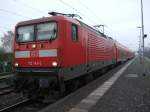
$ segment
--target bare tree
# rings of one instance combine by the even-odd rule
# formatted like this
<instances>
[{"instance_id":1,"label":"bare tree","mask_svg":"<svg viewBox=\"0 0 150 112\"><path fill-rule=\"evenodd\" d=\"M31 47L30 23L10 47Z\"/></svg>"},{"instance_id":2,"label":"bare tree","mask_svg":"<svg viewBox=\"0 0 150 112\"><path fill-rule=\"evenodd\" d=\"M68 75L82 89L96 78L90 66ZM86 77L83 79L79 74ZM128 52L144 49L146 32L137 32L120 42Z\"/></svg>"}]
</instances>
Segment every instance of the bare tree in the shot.
<instances>
[{"instance_id":1,"label":"bare tree","mask_svg":"<svg viewBox=\"0 0 150 112\"><path fill-rule=\"evenodd\" d=\"M4 60L4 56L5 52L3 48L0 46L0 62Z\"/></svg>"},{"instance_id":2,"label":"bare tree","mask_svg":"<svg viewBox=\"0 0 150 112\"><path fill-rule=\"evenodd\" d=\"M12 45L13 41L12 43L14 34L12 31L8 31L8 32L4 34L4 35L1 39L2 45L5 51L8 52L12 52Z\"/></svg>"},{"instance_id":3,"label":"bare tree","mask_svg":"<svg viewBox=\"0 0 150 112\"><path fill-rule=\"evenodd\" d=\"M4 50L2 46L0 46L0 53L4 53Z\"/></svg>"}]
</instances>

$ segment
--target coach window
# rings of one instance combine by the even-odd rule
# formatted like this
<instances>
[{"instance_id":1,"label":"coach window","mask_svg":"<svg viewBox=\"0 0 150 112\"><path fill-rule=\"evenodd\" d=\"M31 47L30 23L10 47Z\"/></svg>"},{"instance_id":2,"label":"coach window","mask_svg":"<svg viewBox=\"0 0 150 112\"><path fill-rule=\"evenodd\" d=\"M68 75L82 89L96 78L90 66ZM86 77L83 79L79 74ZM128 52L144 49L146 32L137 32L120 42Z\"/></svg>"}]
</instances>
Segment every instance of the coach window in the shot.
<instances>
[{"instance_id":1,"label":"coach window","mask_svg":"<svg viewBox=\"0 0 150 112\"><path fill-rule=\"evenodd\" d=\"M78 39L78 32L77 25L74 25L73 23L72 27L71 36L73 41L77 41Z\"/></svg>"}]
</instances>

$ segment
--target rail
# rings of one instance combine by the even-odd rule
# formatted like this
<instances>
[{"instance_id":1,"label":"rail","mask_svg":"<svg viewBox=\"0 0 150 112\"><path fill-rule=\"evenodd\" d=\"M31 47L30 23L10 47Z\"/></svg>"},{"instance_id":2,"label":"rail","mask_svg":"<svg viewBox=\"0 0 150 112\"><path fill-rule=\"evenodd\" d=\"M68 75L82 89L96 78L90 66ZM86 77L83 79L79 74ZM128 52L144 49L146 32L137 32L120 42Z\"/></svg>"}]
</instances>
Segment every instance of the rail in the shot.
<instances>
[{"instance_id":1,"label":"rail","mask_svg":"<svg viewBox=\"0 0 150 112\"><path fill-rule=\"evenodd\" d=\"M2 86L4 87L0 87L0 96L8 94L14 91L14 89L10 86Z\"/></svg>"},{"instance_id":2,"label":"rail","mask_svg":"<svg viewBox=\"0 0 150 112\"><path fill-rule=\"evenodd\" d=\"M0 73L0 76L3 75L1 76L11 74L14 72L2 72L4 73Z\"/></svg>"},{"instance_id":3,"label":"rail","mask_svg":"<svg viewBox=\"0 0 150 112\"><path fill-rule=\"evenodd\" d=\"M20 106L27 104L30 100L28 99L26 99L17 103L7 107L0 110L0 112L12 112L10 111Z\"/></svg>"},{"instance_id":4,"label":"rail","mask_svg":"<svg viewBox=\"0 0 150 112\"><path fill-rule=\"evenodd\" d=\"M12 75L2 75L4 76L0 76L0 80L6 79L14 76Z\"/></svg>"}]
</instances>

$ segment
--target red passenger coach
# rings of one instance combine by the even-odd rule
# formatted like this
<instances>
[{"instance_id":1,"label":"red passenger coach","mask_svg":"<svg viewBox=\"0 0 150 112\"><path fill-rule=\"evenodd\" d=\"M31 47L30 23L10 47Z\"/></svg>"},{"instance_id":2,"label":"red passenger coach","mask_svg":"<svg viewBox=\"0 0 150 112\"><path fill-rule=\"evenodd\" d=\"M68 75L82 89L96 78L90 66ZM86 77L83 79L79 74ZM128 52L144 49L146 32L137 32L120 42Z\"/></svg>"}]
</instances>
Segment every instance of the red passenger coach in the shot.
<instances>
[{"instance_id":1,"label":"red passenger coach","mask_svg":"<svg viewBox=\"0 0 150 112\"><path fill-rule=\"evenodd\" d=\"M44 90L50 94L55 91L62 93L65 91L66 82L70 84L73 80L91 73L95 71L103 68L108 66L116 64L117 62L124 61L130 59L134 56L132 52L111 38L106 36L100 32L80 21L76 19L67 16L74 16L70 15L53 12L49 14L53 15L53 16L21 22L17 24L15 29L14 54L14 67L16 74L15 84L17 89L21 89L23 92L34 95L41 94L40 90Z\"/></svg>"},{"instance_id":2,"label":"red passenger coach","mask_svg":"<svg viewBox=\"0 0 150 112\"><path fill-rule=\"evenodd\" d=\"M116 48L116 55L117 59L116 57L117 60L115 61L119 62L123 62L130 59L134 57L134 52L130 50L129 49L118 42L116 40L115 44Z\"/></svg>"}]
</instances>

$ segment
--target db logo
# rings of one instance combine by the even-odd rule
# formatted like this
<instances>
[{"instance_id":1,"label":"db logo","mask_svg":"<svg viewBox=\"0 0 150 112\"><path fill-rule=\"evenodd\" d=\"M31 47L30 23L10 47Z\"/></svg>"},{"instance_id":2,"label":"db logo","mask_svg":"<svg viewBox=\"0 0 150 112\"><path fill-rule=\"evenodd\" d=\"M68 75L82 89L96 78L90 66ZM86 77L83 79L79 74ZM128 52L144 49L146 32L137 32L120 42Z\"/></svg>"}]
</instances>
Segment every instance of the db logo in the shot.
<instances>
[{"instance_id":1,"label":"db logo","mask_svg":"<svg viewBox=\"0 0 150 112\"><path fill-rule=\"evenodd\" d=\"M30 51L30 57L38 57L39 56L39 52L37 51Z\"/></svg>"}]
</instances>

